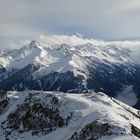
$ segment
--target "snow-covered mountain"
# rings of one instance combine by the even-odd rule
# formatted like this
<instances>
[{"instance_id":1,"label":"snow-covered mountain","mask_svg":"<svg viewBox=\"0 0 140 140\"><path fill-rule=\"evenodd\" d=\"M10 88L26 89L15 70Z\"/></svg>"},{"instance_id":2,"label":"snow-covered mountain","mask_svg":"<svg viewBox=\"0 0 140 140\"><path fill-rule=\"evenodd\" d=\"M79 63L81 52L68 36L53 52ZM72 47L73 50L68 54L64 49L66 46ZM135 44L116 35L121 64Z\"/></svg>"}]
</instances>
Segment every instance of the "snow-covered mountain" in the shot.
<instances>
[{"instance_id":1,"label":"snow-covered mountain","mask_svg":"<svg viewBox=\"0 0 140 140\"><path fill-rule=\"evenodd\" d=\"M74 94L70 93L54 92L31 91L17 92L14 91L10 92L5 92L1 91L0 94L0 140L14 140L18 139L23 140L51 140L100 140L140 140L140 111L133 108L119 101L100 92L98 93L93 92L89 93Z\"/></svg>"},{"instance_id":2,"label":"snow-covered mountain","mask_svg":"<svg viewBox=\"0 0 140 140\"><path fill-rule=\"evenodd\" d=\"M63 36L52 36L54 37L49 37L44 41L36 42L38 41L33 41L20 49L9 51L2 51L0 54L0 89L7 90L19 90L19 91L27 89L36 90L54 91L73 92L88 92L89 90L93 90L97 92L103 92L111 96L116 97L124 102L124 96L127 97L123 92L128 90L126 88L131 87L131 89L129 88L129 97L134 97L133 101L127 102L127 103L136 107L140 109L140 96L139 91L140 79L138 78L140 74L139 49L140 43L132 41L120 42L105 42L101 41L84 39L79 37L73 36L69 37Z\"/></svg>"}]
</instances>

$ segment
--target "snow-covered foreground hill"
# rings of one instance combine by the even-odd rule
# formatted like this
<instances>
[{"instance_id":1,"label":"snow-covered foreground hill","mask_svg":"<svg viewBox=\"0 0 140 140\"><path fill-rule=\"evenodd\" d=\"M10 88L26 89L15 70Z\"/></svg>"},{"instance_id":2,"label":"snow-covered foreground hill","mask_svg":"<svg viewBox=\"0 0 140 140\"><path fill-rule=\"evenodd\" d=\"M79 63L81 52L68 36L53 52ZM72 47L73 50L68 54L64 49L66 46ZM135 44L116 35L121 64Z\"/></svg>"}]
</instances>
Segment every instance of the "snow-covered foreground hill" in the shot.
<instances>
[{"instance_id":1,"label":"snow-covered foreground hill","mask_svg":"<svg viewBox=\"0 0 140 140\"><path fill-rule=\"evenodd\" d=\"M0 95L0 140L33 140L31 139L38 140L98 140L136 140L140 139L140 111L133 108L119 101L100 92L98 93L93 92L89 93L76 94L68 93L70 94L59 92L49 92L35 91L31 91L17 92L13 91L11 92L1 92Z\"/></svg>"}]
</instances>

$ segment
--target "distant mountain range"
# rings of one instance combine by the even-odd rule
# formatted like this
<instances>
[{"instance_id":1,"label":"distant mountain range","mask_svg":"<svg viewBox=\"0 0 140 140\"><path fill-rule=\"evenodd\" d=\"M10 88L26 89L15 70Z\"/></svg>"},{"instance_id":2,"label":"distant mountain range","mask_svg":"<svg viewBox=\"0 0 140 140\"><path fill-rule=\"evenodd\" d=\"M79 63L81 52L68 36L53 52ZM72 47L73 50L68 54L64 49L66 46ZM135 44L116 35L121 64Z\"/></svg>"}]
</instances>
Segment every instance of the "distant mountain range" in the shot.
<instances>
[{"instance_id":1,"label":"distant mountain range","mask_svg":"<svg viewBox=\"0 0 140 140\"><path fill-rule=\"evenodd\" d=\"M22 91L26 89L34 90L53 91L60 91L64 92L73 93L90 92L92 89L96 92L103 92L110 96L114 97L128 104L140 109L140 64L138 58L138 46L133 47L130 42L103 42L101 41L97 42L93 40L88 42L86 39L82 39L82 43L75 43L68 41L57 43L52 45L35 41L33 41L27 45L22 47L22 48L9 51L0 51L0 89L7 90L15 90ZM128 47L124 43L129 44Z\"/></svg>"}]
</instances>

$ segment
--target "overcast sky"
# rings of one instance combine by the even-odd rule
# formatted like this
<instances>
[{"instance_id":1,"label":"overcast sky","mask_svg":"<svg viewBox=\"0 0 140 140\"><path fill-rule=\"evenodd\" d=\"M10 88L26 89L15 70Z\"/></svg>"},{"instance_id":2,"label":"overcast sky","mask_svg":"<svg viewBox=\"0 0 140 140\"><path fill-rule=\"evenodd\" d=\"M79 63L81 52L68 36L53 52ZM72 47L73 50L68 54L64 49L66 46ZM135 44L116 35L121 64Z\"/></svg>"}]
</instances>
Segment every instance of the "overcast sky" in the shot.
<instances>
[{"instance_id":1,"label":"overcast sky","mask_svg":"<svg viewBox=\"0 0 140 140\"><path fill-rule=\"evenodd\" d=\"M24 43L27 40L32 40L37 39L40 35L59 34L70 35L79 33L83 35L83 36L87 38L91 38L107 40L140 40L140 0L0 0L0 48L17 47Z\"/></svg>"}]
</instances>

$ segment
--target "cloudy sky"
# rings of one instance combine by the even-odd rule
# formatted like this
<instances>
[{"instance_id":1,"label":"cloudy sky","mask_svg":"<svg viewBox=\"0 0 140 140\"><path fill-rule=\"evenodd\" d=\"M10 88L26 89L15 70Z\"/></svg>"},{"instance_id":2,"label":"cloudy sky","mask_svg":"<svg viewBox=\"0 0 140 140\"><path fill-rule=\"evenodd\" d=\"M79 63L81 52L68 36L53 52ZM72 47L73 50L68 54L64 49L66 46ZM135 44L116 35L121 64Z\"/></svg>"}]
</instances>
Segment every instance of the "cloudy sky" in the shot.
<instances>
[{"instance_id":1,"label":"cloudy sky","mask_svg":"<svg viewBox=\"0 0 140 140\"><path fill-rule=\"evenodd\" d=\"M140 0L0 0L0 48L12 48L17 47L26 42L26 40L33 40L39 38L39 36L44 35L55 34L66 35L81 34L86 38L91 38L107 40L140 40Z\"/></svg>"}]
</instances>

